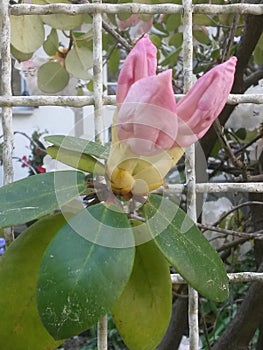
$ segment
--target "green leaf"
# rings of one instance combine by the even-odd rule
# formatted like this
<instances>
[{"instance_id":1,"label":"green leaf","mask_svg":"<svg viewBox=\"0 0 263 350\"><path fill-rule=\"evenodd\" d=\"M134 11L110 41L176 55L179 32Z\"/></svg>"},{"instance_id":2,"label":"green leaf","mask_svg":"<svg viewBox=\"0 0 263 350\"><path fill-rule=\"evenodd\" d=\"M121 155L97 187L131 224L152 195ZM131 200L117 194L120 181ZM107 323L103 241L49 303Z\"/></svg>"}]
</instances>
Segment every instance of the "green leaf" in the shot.
<instances>
[{"instance_id":1,"label":"green leaf","mask_svg":"<svg viewBox=\"0 0 263 350\"><path fill-rule=\"evenodd\" d=\"M47 54L47 55L51 56L55 55L58 49L59 45L59 41L57 32L53 27L50 33L44 43L43 46L44 49Z\"/></svg>"},{"instance_id":2,"label":"green leaf","mask_svg":"<svg viewBox=\"0 0 263 350\"><path fill-rule=\"evenodd\" d=\"M183 42L183 33L179 32L178 32L174 34L169 41L169 45L177 47L181 47Z\"/></svg>"},{"instance_id":3,"label":"green leaf","mask_svg":"<svg viewBox=\"0 0 263 350\"><path fill-rule=\"evenodd\" d=\"M29 53L24 53L18 50L13 46L11 44L11 52L14 57L20 62L29 60L33 55L33 52Z\"/></svg>"},{"instance_id":4,"label":"green leaf","mask_svg":"<svg viewBox=\"0 0 263 350\"><path fill-rule=\"evenodd\" d=\"M107 147L95 142L84 139L71 136L59 135L48 135L50 136L45 136L45 140L51 143L56 146L61 147L65 149L73 151L80 152L84 154L95 156L96 158L107 159L108 159L108 157L109 151Z\"/></svg>"},{"instance_id":5,"label":"green leaf","mask_svg":"<svg viewBox=\"0 0 263 350\"><path fill-rule=\"evenodd\" d=\"M72 36L74 44L75 45L79 48L82 47L90 48L89 49L91 52L93 49L93 32L92 28L86 32L72 32Z\"/></svg>"},{"instance_id":6,"label":"green leaf","mask_svg":"<svg viewBox=\"0 0 263 350\"><path fill-rule=\"evenodd\" d=\"M91 78L91 73L87 71L92 68L93 59L93 55L92 51L88 48L84 46L79 47L75 44L74 48L69 51L67 55L65 60L65 64L67 71L77 78L85 79L86 80Z\"/></svg>"},{"instance_id":7,"label":"green leaf","mask_svg":"<svg viewBox=\"0 0 263 350\"><path fill-rule=\"evenodd\" d=\"M69 220L68 224L62 227L47 249L40 268L37 292L37 300L39 312L43 323L52 336L56 339L66 338L77 334L92 326L105 314L109 311L112 306L120 296L129 279L132 269L135 251L132 232L126 215L114 207L100 203L90 207ZM130 247L126 248L104 246L100 244L108 239L108 233L111 237L111 231L118 232L118 240L122 239L123 230L128 235ZM91 241L80 236L92 237Z\"/></svg>"},{"instance_id":8,"label":"green leaf","mask_svg":"<svg viewBox=\"0 0 263 350\"><path fill-rule=\"evenodd\" d=\"M213 26L215 25L215 21L213 21L210 17L205 14L194 14L193 17L193 21L195 25L206 26Z\"/></svg>"},{"instance_id":9,"label":"green leaf","mask_svg":"<svg viewBox=\"0 0 263 350\"><path fill-rule=\"evenodd\" d=\"M172 32L178 29L178 28L181 23L181 14L172 14L165 17L166 26L168 31L171 32Z\"/></svg>"},{"instance_id":10,"label":"green leaf","mask_svg":"<svg viewBox=\"0 0 263 350\"><path fill-rule=\"evenodd\" d=\"M131 277L121 296L112 309L112 316L118 330L122 338L130 350L155 350L165 333L169 323L171 313L172 301L172 287L168 263L155 245L153 240L145 244L137 246L133 270Z\"/></svg>"},{"instance_id":11,"label":"green leaf","mask_svg":"<svg viewBox=\"0 0 263 350\"><path fill-rule=\"evenodd\" d=\"M31 176L13 183L7 185L0 188L0 227L5 227L24 223L40 217L49 213L56 209L60 206L69 202L85 190L84 174L76 171L59 171L55 173L45 173Z\"/></svg>"},{"instance_id":12,"label":"green leaf","mask_svg":"<svg viewBox=\"0 0 263 350\"><path fill-rule=\"evenodd\" d=\"M55 341L48 333L44 327L39 316L36 303L36 286L40 261L45 250L50 241L65 221L62 215L56 215L40 220L29 228L15 240L0 259L0 279L1 283L0 294L0 308L1 312L0 333L0 349L25 349L50 350L57 348L61 342Z\"/></svg>"},{"instance_id":13,"label":"green leaf","mask_svg":"<svg viewBox=\"0 0 263 350\"><path fill-rule=\"evenodd\" d=\"M131 13L117 13L117 15L118 19L122 21L128 19L131 15ZM130 1L128 0L119 0L118 3L127 3Z\"/></svg>"},{"instance_id":14,"label":"green leaf","mask_svg":"<svg viewBox=\"0 0 263 350\"><path fill-rule=\"evenodd\" d=\"M10 16L11 26L11 43L14 48L21 52L26 53L31 53L35 51L43 44L45 35L44 31L44 27L42 22L40 16L34 15L23 15L19 16Z\"/></svg>"},{"instance_id":15,"label":"green leaf","mask_svg":"<svg viewBox=\"0 0 263 350\"><path fill-rule=\"evenodd\" d=\"M38 74L38 85L39 89L46 93L56 93L62 90L67 86L69 79L69 74L63 66L57 62L56 62L51 61L46 63L39 67Z\"/></svg>"},{"instance_id":16,"label":"green leaf","mask_svg":"<svg viewBox=\"0 0 263 350\"><path fill-rule=\"evenodd\" d=\"M84 17L82 14L76 15L58 14L55 14L51 15L42 15L41 17L43 22L55 29L66 30L70 30L74 29L78 27L83 23ZM57 3L63 3L70 4L71 2L67 0L33 0L33 3L43 5Z\"/></svg>"},{"instance_id":17,"label":"green leaf","mask_svg":"<svg viewBox=\"0 0 263 350\"><path fill-rule=\"evenodd\" d=\"M210 37L209 39L208 33L204 32L206 31L200 30L198 29L193 31L193 35L196 40L202 44L209 45L211 42Z\"/></svg>"},{"instance_id":18,"label":"green leaf","mask_svg":"<svg viewBox=\"0 0 263 350\"><path fill-rule=\"evenodd\" d=\"M159 63L163 66L168 66L166 65L173 66L176 64L176 63L178 59L179 53L180 55L181 48L177 48L179 49L175 50L172 52L162 61Z\"/></svg>"},{"instance_id":19,"label":"green leaf","mask_svg":"<svg viewBox=\"0 0 263 350\"><path fill-rule=\"evenodd\" d=\"M53 28L61 30L72 30L80 26L83 22L83 16L82 14L76 15L56 14L52 14L54 15L45 15L41 16L42 19L44 23L52 27ZM59 1L62 2L64 1Z\"/></svg>"},{"instance_id":20,"label":"green leaf","mask_svg":"<svg viewBox=\"0 0 263 350\"><path fill-rule=\"evenodd\" d=\"M105 169L104 165L94 158L92 156L77 152L68 150L61 147L53 146L49 146L46 151L53 158L63 163L80 170L91 173L95 173L99 175L104 175L105 173Z\"/></svg>"},{"instance_id":21,"label":"green leaf","mask_svg":"<svg viewBox=\"0 0 263 350\"><path fill-rule=\"evenodd\" d=\"M167 259L190 285L207 298L219 302L225 300L228 296L228 278L223 264L219 256L202 234L192 220L174 203L167 199L152 195L144 206L143 210L147 219L146 224L149 230L152 234L158 247Z\"/></svg>"},{"instance_id":22,"label":"green leaf","mask_svg":"<svg viewBox=\"0 0 263 350\"><path fill-rule=\"evenodd\" d=\"M157 35L153 34L150 34L150 39L152 42L156 47L160 47L162 43L162 38Z\"/></svg>"},{"instance_id":23,"label":"green leaf","mask_svg":"<svg viewBox=\"0 0 263 350\"><path fill-rule=\"evenodd\" d=\"M111 72L113 73L117 73L119 71L120 57L120 52L118 48L115 48L112 52L109 59L108 64L108 66Z\"/></svg>"}]
</instances>

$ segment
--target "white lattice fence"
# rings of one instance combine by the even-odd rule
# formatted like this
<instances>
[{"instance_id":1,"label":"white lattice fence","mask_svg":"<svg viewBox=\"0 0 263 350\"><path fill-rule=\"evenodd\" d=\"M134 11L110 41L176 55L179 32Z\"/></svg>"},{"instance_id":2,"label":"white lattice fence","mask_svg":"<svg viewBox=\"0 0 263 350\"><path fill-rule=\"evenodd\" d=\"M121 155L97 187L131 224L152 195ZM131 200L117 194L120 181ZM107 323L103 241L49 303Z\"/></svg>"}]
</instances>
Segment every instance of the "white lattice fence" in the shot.
<instances>
[{"instance_id":1,"label":"white lattice fence","mask_svg":"<svg viewBox=\"0 0 263 350\"><path fill-rule=\"evenodd\" d=\"M10 6L8 0L2 0L0 6L1 33L2 81L2 93L0 97L0 106L2 106L2 123L4 135L3 164L5 177L4 183L12 182L13 176L12 158L13 142L12 111L12 106L45 106L49 105L81 107L87 105L95 105L95 134L100 136L103 128L102 111L103 105L115 104L115 97L103 96L102 65L102 13L114 14L121 13L173 14L182 13L184 32L183 51L184 73L184 88L185 92L192 86L193 56L192 19L193 13L214 14L233 13L263 15L263 5L247 4L216 5L206 4L193 5L191 0L183 0L183 5L165 4L148 5L135 3L117 4L102 4L100 0L95 0L91 3L79 5L68 4L36 5L23 4ZM12 96L11 89L11 65L10 42L10 14L17 16L25 14L31 15L36 14L63 14L71 14L88 13L93 15L93 32L94 36L93 59L94 93L93 97L81 96ZM188 192L188 214L196 221L196 193L237 191L246 192L263 192L263 183L196 183L194 147L190 147L186 153L186 173ZM189 317L190 339L190 350L198 349L199 334L198 329L198 297L196 291L189 287ZM228 275L230 282L263 281L263 273L242 272ZM245 102L263 104L263 95L230 95L228 100L229 104L244 103ZM100 350L107 349L107 321L106 316L98 325L98 346ZM179 275L171 275L173 283L185 283ZM174 185L170 187L173 192L181 191L184 185Z\"/></svg>"}]
</instances>

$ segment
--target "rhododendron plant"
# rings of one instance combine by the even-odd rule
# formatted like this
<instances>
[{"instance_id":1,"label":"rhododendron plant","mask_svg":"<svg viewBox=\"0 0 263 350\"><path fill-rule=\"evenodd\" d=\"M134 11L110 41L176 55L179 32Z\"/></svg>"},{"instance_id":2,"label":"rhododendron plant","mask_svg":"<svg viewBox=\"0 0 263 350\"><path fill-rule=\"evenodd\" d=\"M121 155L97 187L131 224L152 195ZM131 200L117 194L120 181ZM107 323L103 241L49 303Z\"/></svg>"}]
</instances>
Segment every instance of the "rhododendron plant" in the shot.
<instances>
[{"instance_id":1,"label":"rhododendron plant","mask_svg":"<svg viewBox=\"0 0 263 350\"><path fill-rule=\"evenodd\" d=\"M156 49L146 33L137 43L128 56L121 70L118 81L117 100L118 108L115 120L115 128L110 157L108 164L108 175L113 191L122 194L126 194L130 192L143 194L155 189L161 185L166 174L176 163L183 153L185 148L191 145L203 136L217 117L225 105L233 83L237 58L233 57L224 63L217 66L201 77L183 99L176 105L172 84L172 71L168 70L156 75L157 62L156 55Z\"/></svg>"},{"instance_id":2,"label":"rhododendron plant","mask_svg":"<svg viewBox=\"0 0 263 350\"><path fill-rule=\"evenodd\" d=\"M55 349L67 338L77 335L97 323L105 314L110 313L121 336L129 350L151 350L157 348L167 329L171 317L172 303L172 283L170 273L171 266L194 288L203 296L220 303L228 297L228 278L222 261L195 224L181 208L166 196L149 193L163 184L165 176L183 154L185 148L200 138L219 114L224 105L233 82L236 57L216 67L202 77L182 100L176 104L172 87L172 76L171 69L156 75L156 49L146 34L135 46L125 61L118 80L117 105L110 150L106 146L81 138L59 135L46 135L45 140L51 144L46 150L48 155L72 167L71 170L45 172L41 162L38 171L43 173L0 187L0 228L18 225L33 221L37 221L13 242L1 257L0 272L0 305L2 321L0 325L0 345L7 349L18 349L22 343L29 349ZM40 156L41 150L38 144L34 154ZM12 297L12 309L7 307Z\"/></svg>"}]
</instances>

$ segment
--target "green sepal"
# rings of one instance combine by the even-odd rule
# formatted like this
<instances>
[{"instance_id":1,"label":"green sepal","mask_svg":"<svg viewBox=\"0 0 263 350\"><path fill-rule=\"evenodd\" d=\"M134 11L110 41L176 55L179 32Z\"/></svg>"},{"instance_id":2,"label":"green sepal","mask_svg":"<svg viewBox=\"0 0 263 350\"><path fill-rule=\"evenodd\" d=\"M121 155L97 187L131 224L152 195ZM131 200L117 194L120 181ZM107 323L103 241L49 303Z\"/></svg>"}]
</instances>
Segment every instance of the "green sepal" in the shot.
<instances>
[{"instance_id":1,"label":"green sepal","mask_svg":"<svg viewBox=\"0 0 263 350\"><path fill-rule=\"evenodd\" d=\"M103 164L96 159L90 155L68 150L61 147L55 146L49 146L46 150L49 155L53 158L65 164L80 170L91 173L95 173L98 175L104 175L105 173L105 168Z\"/></svg>"},{"instance_id":2,"label":"green sepal","mask_svg":"<svg viewBox=\"0 0 263 350\"><path fill-rule=\"evenodd\" d=\"M95 142L84 139L71 136L59 135L48 135L50 136L45 136L45 140L53 144L54 146L61 147L68 150L77 152L93 156L97 158L103 159L107 159L109 154L109 150L107 147Z\"/></svg>"}]
</instances>

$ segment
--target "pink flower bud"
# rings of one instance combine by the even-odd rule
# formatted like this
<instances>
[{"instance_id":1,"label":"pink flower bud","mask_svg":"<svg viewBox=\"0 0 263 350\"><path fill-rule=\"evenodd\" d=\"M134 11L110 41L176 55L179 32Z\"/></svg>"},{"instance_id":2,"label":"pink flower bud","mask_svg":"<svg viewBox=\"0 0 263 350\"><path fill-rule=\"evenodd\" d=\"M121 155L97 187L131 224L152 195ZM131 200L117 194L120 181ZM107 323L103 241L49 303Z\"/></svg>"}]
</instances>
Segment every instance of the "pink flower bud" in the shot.
<instances>
[{"instance_id":1,"label":"pink flower bud","mask_svg":"<svg viewBox=\"0 0 263 350\"><path fill-rule=\"evenodd\" d=\"M128 56L123 66L118 80L117 103L122 103L119 107L116 128L118 139L128 145L135 155L152 156L163 151L167 151L176 146L187 147L195 142L205 134L224 107L233 84L237 58L233 57L224 63L217 66L201 77L183 99L176 106L172 84L172 71L168 70L157 75L155 74L156 66L156 49L146 34L135 46Z\"/></svg>"},{"instance_id":2,"label":"pink flower bud","mask_svg":"<svg viewBox=\"0 0 263 350\"><path fill-rule=\"evenodd\" d=\"M208 130L222 110L233 85L235 69L237 58L233 57L227 61L215 67L198 79L194 85L186 95L177 105L176 111L178 118L178 123L179 127L176 142L180 147L187 147L202 137Z\"/></svg>"},{"instance_id":3,"label":"pink flower bud","mask_svg":"<svg viewBox=\"0 0 263 350\"><path fill-rule=\"evenodd\" d=\"M120 108L118 114L118 122L116 126L117 134L119 139L126 142L134 153L145 156L155 154L161 151L170 149L174 144L177 134L176 104L172 87L172 71L168 70L158 75L152 76L137 81L130 88L126 98Z\"/></svg>"},{"instance_id":4,"label":"pink flower bud","mask_svg":"<svg viewBox=\"0 0 263 350\"><path fill-rule=\"evenodd\" d=\"M156 74L157 63L156 54L157 51L155 46L154 46L149 38L148 34L145 34L144 37L139 40L133 48L127 57L123 65L118 78L118 85L116 94L116 98L117 104L121 104L124 100L129 90L133 83L142 78L148 77Z\"/></svg>"}]
</instances>

